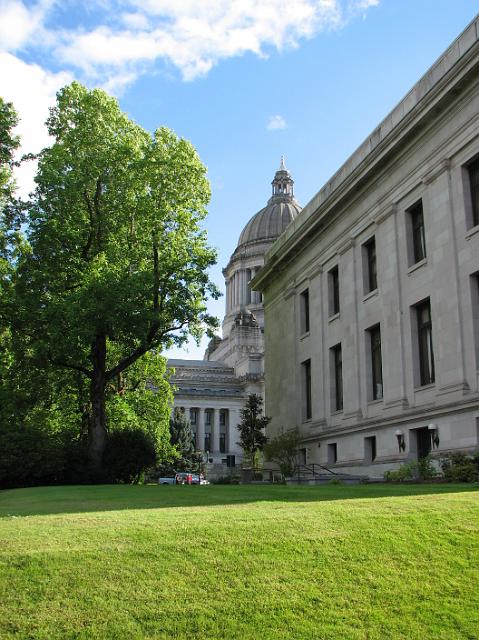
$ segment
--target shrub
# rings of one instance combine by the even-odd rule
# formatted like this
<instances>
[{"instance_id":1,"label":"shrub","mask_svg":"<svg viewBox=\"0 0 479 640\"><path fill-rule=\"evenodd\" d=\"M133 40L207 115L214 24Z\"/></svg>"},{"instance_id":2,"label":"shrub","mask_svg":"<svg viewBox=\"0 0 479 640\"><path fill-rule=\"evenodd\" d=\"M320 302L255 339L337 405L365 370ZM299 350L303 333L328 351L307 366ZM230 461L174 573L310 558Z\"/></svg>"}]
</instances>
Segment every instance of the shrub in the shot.
<instances>
[{"instance_id":1,"label":"shrub","mask_svg":"<svg viewBox=\"0 0 479 640\"><path fill-rule=\"evenodd\" d=\"M284 478L285 477L291 477L294 473L297 463L298 449L302 441L301 435L298 428L286 430L281 430L278 435L268 441L264 448L265 457L267 461L273 462L277 464Z\"/></svg>"},{"instance_id":2,"label":"shrub","mask_svg":"<svg viewBox=\"0 0 479 640\"><path fill-rule=\"evenodd\" d=\"M385 472L384 477L386 481L395 482L399 482L412 479L417 479L426 480L431 479L437 476L437 473L430 456L427 456L416 461L411 461L403 464L398 470Z\"/></svg>"},{"instance_id":3,"label":"shrub","mask_svg":"<svg viewBox=\"0 0 479 640\"><path fill-rule=\"evenodd\" d=\"M479 480L479 458L477 458L477 454L474 456L469 456L461 452L456 452L458 453L447 454L442 457L440 461L440 465L446 481L451 482L475 482Z\"/></svg>"},{"instance_id":4,"label":"shrub","mask_svg":"<svg viewBox=\"0 0 479 640\"><path fill-rule=\"evenodd\" d=\"M64 447L61 438L46 431L36 426L31 426L27 428L0 428L0 488L9 488L56 484L62 483L64 469Z\"/></svg>"},{"instance_id":5,"label":"shrub","mask_svg":"<svg viewBox=\"0 0 479 640\"><path fill-rule=\"evenodd\" d=\"M109 434L103 458L103 466L110 481L126 483L139 483L146 469L154 465L156 461L156 455L155 444L152 438L141 429L127 428Z\"/></svg>"}]
</instances>

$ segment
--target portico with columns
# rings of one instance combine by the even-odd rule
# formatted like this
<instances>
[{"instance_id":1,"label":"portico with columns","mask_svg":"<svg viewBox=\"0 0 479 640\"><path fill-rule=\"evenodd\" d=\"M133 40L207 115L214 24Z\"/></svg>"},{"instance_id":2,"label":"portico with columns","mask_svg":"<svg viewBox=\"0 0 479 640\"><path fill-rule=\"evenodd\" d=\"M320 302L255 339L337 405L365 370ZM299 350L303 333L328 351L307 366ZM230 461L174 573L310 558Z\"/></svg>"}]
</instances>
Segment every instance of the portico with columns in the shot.
<instances>
[{"instance_id":1,"label":"portico with columns","mask_svg":"<svg viewBox=\"0 0 479 640\"><path fill-rule=\"evenodd\" d=\"M221 475L221 465L241 464L243 452L238 444L239 437L237 426L241 420L240 412L250 394L264 395L264 312L262 294L252 289L250 283L263 265L265 253L302 209L294 197L294 182L281 157L280 167L273 177L271 196L266 205L252 217L241 232L237 246L223 272L225 280L225 314L222 324L222 337L218 336L211 340L206 351L204 360L170 360L168 364L175 372L171 379L176 389L174 405L183 409L190 420L195 438L196 450L204 452L209 466L210 475Z\"/></svg>"}]
</instances>

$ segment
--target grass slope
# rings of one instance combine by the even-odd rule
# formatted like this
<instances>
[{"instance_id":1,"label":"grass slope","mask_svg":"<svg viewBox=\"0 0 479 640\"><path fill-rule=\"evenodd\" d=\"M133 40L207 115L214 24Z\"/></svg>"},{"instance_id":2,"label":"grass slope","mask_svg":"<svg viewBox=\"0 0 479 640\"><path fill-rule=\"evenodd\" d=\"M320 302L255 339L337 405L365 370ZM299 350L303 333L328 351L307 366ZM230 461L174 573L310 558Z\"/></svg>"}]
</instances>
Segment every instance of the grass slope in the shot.
<instances>
[{"instance_id":1,"label":"grass slope","mask_svg":"<svg viewBox=\"0 0 479 640\"><path fill-rule=\"evenodd\" d=\"M222 486L151 486L51 487L0 492L0 638L135 640L146 638L171 639L280 640L381 639L462 640L479 638L479 487L421 485L417 486L298 487Z\"/></svg>"}]
</instances>

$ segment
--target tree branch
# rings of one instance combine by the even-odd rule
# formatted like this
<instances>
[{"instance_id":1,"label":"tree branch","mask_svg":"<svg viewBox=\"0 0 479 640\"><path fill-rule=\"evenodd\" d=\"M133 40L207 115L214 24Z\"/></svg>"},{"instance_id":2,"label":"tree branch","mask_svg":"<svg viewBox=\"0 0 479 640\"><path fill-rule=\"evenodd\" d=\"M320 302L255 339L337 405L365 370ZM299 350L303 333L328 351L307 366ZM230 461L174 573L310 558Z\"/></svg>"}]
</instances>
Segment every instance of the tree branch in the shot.
<instances>
[{"instance_id":1,"label":"tree branch","mask_svg":"<svg viewBox=\"0 0 479 640\"><path fill-rule=\"evenodd\" d=\"M153 347L155 338L159 337L161 338L174 331L178 331L188 323L188 321L184 321L178 325L169 327L158 333L160 328L158 322L154 322L148 333L146 341L136 349L128 356L121 361L112 369L105 374L105 379L109 381L127 368ZM154 328L156 324L156 330Z\"/></svg>"},{"instance_id":2,"label":"tree branch","mask_svg":"<svg viewBox=\"0 0 479 640\"><path fill-rule=\"evenodd\" d=\"M92 377L92 372L85 368L80 365L75 365L77 364L67 362L67 361L56 358L55 359L49 351L48 358L51 364L59 367L66 368L77 371L82 373L91 379Z\"/></svg>"}]
</instances>

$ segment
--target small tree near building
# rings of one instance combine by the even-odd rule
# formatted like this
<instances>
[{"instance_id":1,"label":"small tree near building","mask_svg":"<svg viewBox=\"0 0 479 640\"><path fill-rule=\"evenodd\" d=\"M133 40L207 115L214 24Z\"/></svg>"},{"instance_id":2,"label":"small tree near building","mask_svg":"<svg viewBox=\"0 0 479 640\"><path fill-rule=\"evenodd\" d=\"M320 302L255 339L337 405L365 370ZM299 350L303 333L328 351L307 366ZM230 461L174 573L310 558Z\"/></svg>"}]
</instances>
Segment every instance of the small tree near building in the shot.
<instances>
[{"instance_id":1,"label":"small tree near building","mask_svg":"<svg viewBox=\"0 0 479 640\"><path fill-rule=\"evenodd\" d=\"M189 420L186 418L185 413L178 408L174 408L172 416L170 418L170 432L171 444L176 447L179 454L183 457L189 457L194 452L193 437Z\"/></svg>"},{"instance_id":2,"label":"small tree near building","mask_svg":"<svg viewBox=\"0 0 479 640\"><path fill-rule=\"evenodd\" d=\"M244 409L241 410L241 416L242 420L238 426L238 430L240 434L240 440L238 444L242 447L246 458L248 458L254 467L258 466L259 458L259 454L263 449L267 441L265 430L272 418L262 415L263 398L256 394L251 394L248 398Z\"/></svg>"},{"instance_id":3,"label":"small tree near building","mask_svg":"<svg viewBox=\"0 0 479 640\"><path fill-rule=\"evenodd\" d=\"M264 448L264 452L266 460L276 463L284 477L291 477L294 473L297 462L298 449L301 443L301 435L298 429L294 428L286 431L282 430L278 435L268 441Z\"/></svg>"}]
</instances>

